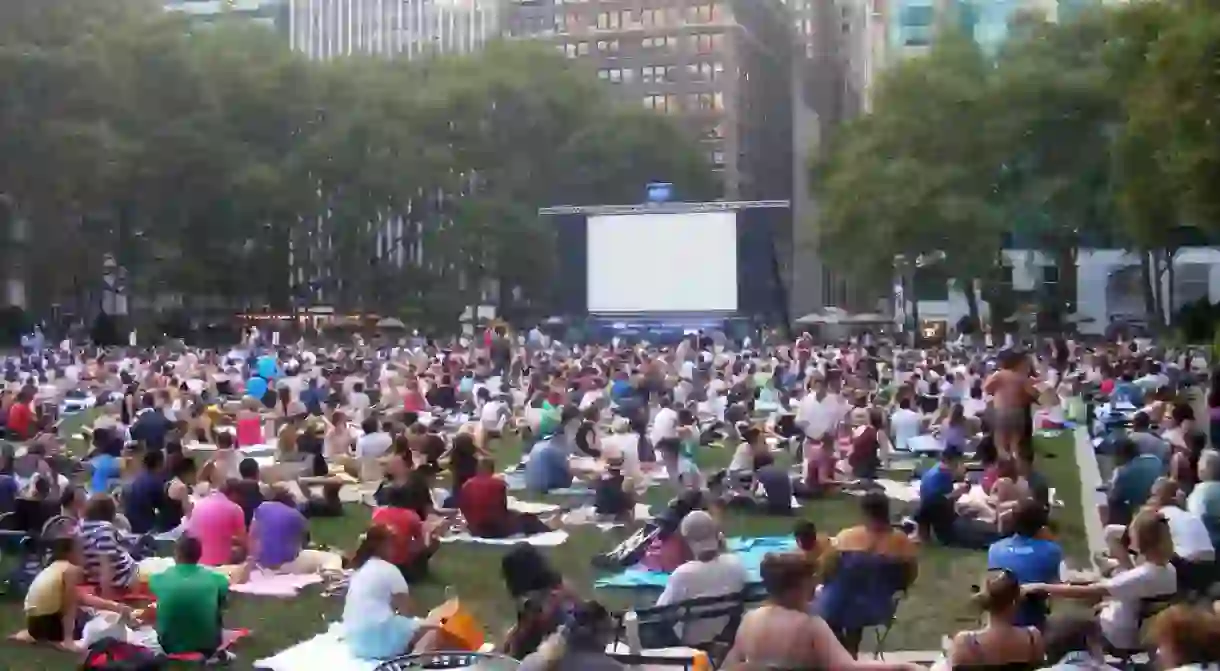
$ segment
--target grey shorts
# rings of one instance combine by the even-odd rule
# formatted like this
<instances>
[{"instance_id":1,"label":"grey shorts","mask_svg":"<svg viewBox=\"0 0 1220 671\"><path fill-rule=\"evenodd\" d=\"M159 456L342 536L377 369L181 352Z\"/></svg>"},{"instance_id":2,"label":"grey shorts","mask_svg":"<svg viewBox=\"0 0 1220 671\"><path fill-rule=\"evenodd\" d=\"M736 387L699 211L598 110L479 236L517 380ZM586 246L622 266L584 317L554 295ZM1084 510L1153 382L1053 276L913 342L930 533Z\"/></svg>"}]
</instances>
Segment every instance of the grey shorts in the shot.
<instances>
[{"instance_id":1,"label":"grey shorts","mask_svg":"<svg viewBox=\"0 0 1220 671\"><path fill-rule=\"evenodd\" d=\"M1027 419L1027 415L1023 408L1014 408L1007 407L1003 408L995 408L993 412L992 421L992 427L993 431L1016 432L1024 431Z\"/></svg>"}]
</instances>

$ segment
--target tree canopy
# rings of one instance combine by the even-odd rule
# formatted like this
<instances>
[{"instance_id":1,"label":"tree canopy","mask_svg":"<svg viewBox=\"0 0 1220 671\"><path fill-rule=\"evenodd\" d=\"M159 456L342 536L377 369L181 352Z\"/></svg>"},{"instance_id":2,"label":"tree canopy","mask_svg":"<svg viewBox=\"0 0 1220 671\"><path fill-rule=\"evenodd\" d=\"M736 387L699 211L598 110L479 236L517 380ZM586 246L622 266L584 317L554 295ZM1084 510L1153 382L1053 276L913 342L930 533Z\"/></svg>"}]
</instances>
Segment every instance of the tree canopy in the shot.
<instances>
[{"instance_id":1,"label":"tree canopy","mask_svg":"<svg viewBox=\"0 0 1220 671\"><path fill-rule=\"evenodd\" d=\"M1186 239L1203 239L1220 230L1220 198L1212 187L1220 173L1220 143L1215 102L1220 91L1220 9L1202 0L1166 0L1104 7L1058 23L1023 14L1010 25L1008 38L996 54L986 54L948 24L939 32L927 55L893 64L878 81L871 114L848 124L810 171L820 205L816 226L839 271L878 288L890 284L896 258L943 251L942 270L962 287L980 284L986 296L1005 286L1002 249L1037 250L1054 260L1060 271L1056 294L1038 296L1045 309L1064 314L1074 311L1076 251L1084 247L1122 247L1145 254L1148 315L1164 315L1159 276L1173 265L1164 263Z\"/></svg>"},{"instance_id":2,"label":"tree canopy","mask_svg":"<svg viewBox=\"0 0 1220 671\"><path fill-rule=\"evenodd\" d=\"M86 312L108 254L127 271L131 293L148 301L167 293L185 297L187 309L270 307L280 311L321 298L339 308L448 320L492 290L508 311L512 303L545 305L553 279L550 229L536 214L541 205L637 202L646 183L662 177L691 199L715 198L720 188L696 138L672 119L622 99L597 77L542 43L495 43L478 54L408 61L355 56L319 63L292 52L276 33L234 16L201 24L163 11L149 0L11 0L0 7L0 197L28 235L7 253L23 257L34 307L57 303Z\"/></svg>"}]
</instances>

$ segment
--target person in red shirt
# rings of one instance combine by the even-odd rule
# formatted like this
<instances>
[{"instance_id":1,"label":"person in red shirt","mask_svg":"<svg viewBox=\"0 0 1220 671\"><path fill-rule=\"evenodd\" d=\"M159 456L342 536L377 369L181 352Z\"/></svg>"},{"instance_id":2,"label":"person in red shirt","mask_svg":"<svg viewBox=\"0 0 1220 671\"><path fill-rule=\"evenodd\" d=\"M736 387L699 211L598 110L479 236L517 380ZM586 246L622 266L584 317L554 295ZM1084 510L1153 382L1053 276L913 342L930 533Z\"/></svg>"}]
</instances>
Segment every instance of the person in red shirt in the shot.
<instances>
[{"instance_id":1,"label":"person in red shirt","mask_svg":"<svg viewBox=\"0 0 1220 671\"><path fill-rule=\"evenodd\" d=\"M439 547L439 530L430 528L411 507L411 494L406 486L393 486L385 492L385 506L376 508L371 518L372 525L386 527L393 534L394 539L388 560L397 566L409 583L417 581L427 576L429 560Z\"/></svg>"},{"instance_id":2,"label":"person in red shirt","mask_svg":"<svg viewBox=\"0 0 1220 671\"><path fill-rule=\"evenodd\" d=\"M18 394L16 401L9 411L6 427L11 437L17 440L23 440L33 437L35 426L35 415L33 405L34 391L28 387L21 390Z\"/></svg>"},{"instance_id":3,"label":"person in red shirt","mask_svg":"<svg viewBox=\"0 0 1220 671\"><path fill-rule=\"evenodd\" d=\"M551 531L537 516L515 512L508 508L508 490L505 481L497 476L495 461L490 458L482 458L479 463L477 473L463 484L458 494L458 506L467 524L467 529L471 535L488 538L507 538L518 534L529 535Z\"/></svg>"}]
</instances>

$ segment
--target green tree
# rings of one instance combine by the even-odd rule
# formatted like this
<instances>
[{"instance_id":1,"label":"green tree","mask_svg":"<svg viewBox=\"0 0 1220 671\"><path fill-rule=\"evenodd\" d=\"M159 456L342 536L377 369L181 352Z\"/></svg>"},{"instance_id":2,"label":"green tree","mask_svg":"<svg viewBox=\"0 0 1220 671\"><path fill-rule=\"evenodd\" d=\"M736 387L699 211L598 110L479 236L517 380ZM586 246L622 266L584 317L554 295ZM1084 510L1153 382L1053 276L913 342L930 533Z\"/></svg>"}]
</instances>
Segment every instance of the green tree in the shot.
<instances>
[{"instance_id":1,"label":"green tree","mask_svg":"<svg viewBox=\"0 0 1220 671\"><path fill-rule=\"evenodd\" d=\"M972 318L977 322L979 312L972 286L987 278L999 251L1000 231L993 201L998 174L985 113L992 76L988 62L975 44L964 36L947 30L925 57L904 60L885 73L877 88L873 113L848 125L813 172L814 187L820 197L819 220L822 248L838 250L830 260L853 277L889 285L897 255L909 260L936 255L968 299Z\"/></svg>"}]
</instances>

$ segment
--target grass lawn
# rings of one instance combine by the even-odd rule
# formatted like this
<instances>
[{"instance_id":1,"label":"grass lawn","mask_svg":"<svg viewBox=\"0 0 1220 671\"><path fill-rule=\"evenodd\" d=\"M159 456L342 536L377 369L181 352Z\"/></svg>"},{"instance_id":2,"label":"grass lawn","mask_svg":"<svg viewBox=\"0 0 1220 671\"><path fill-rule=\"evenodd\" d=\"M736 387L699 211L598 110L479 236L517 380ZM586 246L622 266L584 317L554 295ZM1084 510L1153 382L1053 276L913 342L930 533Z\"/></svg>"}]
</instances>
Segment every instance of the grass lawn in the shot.
<instances>
[{"instance_id":1,"label":"grass lawn","mask_svg":"<svg viewBox=\"0 0 1220 671\"><path fill-rule=\"evenodd\" d=\"M985 553L927 547L922 552L919 578L900 608L897 622L885 646L890 650L938 650L942 636L977 623L977 614L967 605L967 598L985 568ZM323 598L316 588L291 601L237 596L226 616L226 625L252 628L254 634L237 647L239 658L234 668L249 669L255 661L323 631L342 611L342 598ZM432 581L412 589L420 606L431 607L444 599L446 587L452 587L486 624L491 637L498 641L514 615L500 577L499 563L502 551L496 547L445 544L433 561ZM1079 516L1080 487L1075 468L1071 434L1038 441L1041 467L1065 505L1055 514L1056 533L1077 564L1088 558L1083 523ZM573 584L591 586L597 576L589 558L618 544L629 532L625 530L602 532L590 527L576 527L566 544L548 551L553 563ZM368 509L352 505L344 518L313 520L310 527L314 541L350 550L368 521ZM857 521L857 499L845 496L805 504L799 514L816 522L820 530L834 532ZM66 668L72 661L63 653L6 645L0 656L0 669ZM757 536L790 534L795 520L731 514L726 531L727 535ZM596 590L596 597L611 607L619 608L654 601L656 593L627 590ZM0 602L0 633L7 635L24 627L20 602ZM708 448L702 461L705 468L727 463L729 455ZM507 445L498 459L504 465L517 457L516 449ZM665 493L657 492L647 501L655 507L664 504ZM871 651L871 637L866 640L865 651Z\"/></svg>"}]
</instances>

